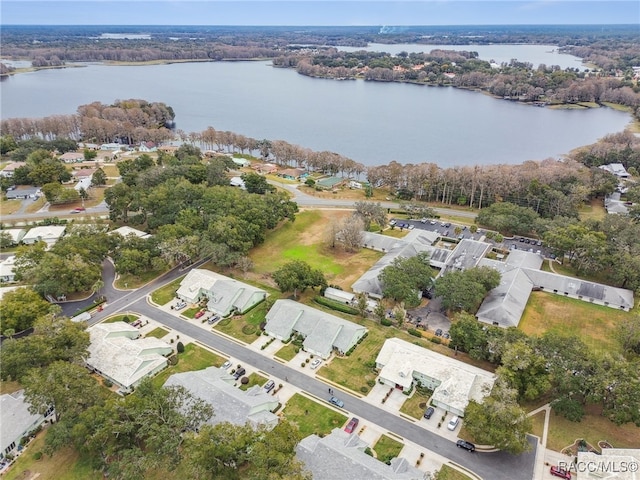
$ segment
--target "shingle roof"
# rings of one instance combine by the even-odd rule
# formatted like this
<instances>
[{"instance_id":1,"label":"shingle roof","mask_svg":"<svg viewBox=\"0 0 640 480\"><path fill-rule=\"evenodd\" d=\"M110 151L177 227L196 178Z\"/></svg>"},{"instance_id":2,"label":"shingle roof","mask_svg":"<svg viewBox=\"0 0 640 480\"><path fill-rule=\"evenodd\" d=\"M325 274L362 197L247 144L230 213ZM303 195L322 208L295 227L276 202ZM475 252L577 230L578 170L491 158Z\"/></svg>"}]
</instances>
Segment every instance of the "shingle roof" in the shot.
<instances>
[{"instance_id":1,"label":"shingle roof","mask_svg":"<svg viewBox=\"0 0 640 480\"><path fill-rule=\"evenodd\" d=\"M224 422L229 422L235 425L244 425L248 423L255 427L261 425L273 427L278 423L278 416L270 412L279 404L279 397L267 393L260 386L256 385L247 391L243 391L233 385L234 379L223 370L216 367L209 367L202 370L174 374L167 379L164 386L170 386L179 385L184 387L197 397L205 401L214 407L213 417L207 422L213 425Z\"/></svg>"},{"instance_id":2,"label":"shingle roof","mask_svg":"<svg viewBox=\"0 0 640 480\"><path fill-rule=\"evenodd\" d=\"M388 465L363 452L368 445L355 434L349 434L335 427L329 435L321 438L314 434L303 439L296 448L297 458L303 462L314 478L319 479L365 480L422 480L427 476L424 472L410 465L405 459L396 458Z\"/></svg>"},{"instance_id":3,"label":"shingle roof","mask_svg":"<svg viewBox=\"0 0 640 480\"><path fill-rule=\"evenodd\" d=\"M4 394L0 396L0 453L3 453L8 446L13 442L20 440L19 436L34 425L44 420L44 416L37 414L33 414L29 412L30 405L24 401L24 390L20 390L11 394Z\"/></svg>"}]
</instances>

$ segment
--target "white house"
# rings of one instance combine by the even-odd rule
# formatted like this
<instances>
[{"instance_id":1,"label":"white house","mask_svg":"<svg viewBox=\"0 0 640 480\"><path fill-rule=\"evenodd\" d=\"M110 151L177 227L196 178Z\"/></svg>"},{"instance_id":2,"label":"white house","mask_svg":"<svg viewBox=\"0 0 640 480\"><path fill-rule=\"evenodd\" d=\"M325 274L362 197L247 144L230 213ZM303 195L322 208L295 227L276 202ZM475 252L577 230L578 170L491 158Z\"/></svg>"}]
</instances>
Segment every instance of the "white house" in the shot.
<instances>
[{"instance_id":1,"label":"white house","mask_svg":"<svg viewBox=\"0 0 640 480\"><path fill-rule=\"evenodd\" d=\"M116 234L120 235L124 238L126 238L130 235L133 235L139 238L145 239L151 237L151 234L145 232L128 226L123 226L109 232L109 234Z\"/></svg>"},{"instance_id":2,"label":"white house","mask_svg":"<svg viewBox=\"0 0 640 480\"><path fill-rule=\"evenodd\" d=\"M90 338L89 355L85 362L87 367L119 386L122 392L129 392L144 379L154 375L168 366L167 356L173 352L173 348L165 342L153 337L138 339L140 335L138 329L124 322L115 322L113 323L101 323L89 328Z\"/></svg>"},{"instance_id":3,"label":"white house","mask_svg":"<svg viewBox=\"0 0 640 480\"><path fill-rule=\"evenodd\" d=\"M14 265L15 267L15 255L11 255L0 262L0 282L14 282L15 280Z\"/></svg>"},{"instance_id":4,"label":"white house","mask_svg":"<svg viewBox=\"0 0 640 480\"><path fill-rule=\"evenodd\" d=\"M360 439L356 433L350 434L338 428L334 428L330 434L323 437L313 434L300 441L296 448L296 456L315 479L368 480L425 480L426 472L419 470L409 463L406 459L399 457L392 459L389 465L364 452L368 444Z\"/></svg>"},{"instance_id":5,"label":"white house","mask_svg":"<svg viewBox=\"0 0 640 480\"><path fill-rule=\"evenodd\" d=\"M224 317L234 312L244 313L265 299L267 295L266 291L205 269L192 269L181 282L176 295L183 300L190 303L196 303L207 298L207 309Z\"/></svg>"},{"instance_id":6,"label":"white house","mask_svg":"<svg viewBox=\"0 0 640 480\"><path fill-rule=\"evenodd\" d=\"M470 400L480 402L489 395L497 377L492 373L397 338L392 338L386 340L376 359L376 366L379 370L379 380L385 384L403 390L410 389L413 384L420 384L433 391L432 401L434 405L459 416L464 416L464 412Z\"/></svg>"},{"instance_id":7,"label":"white house","mask_svg":"<svg viewBox=\"0 0 640 480\"><path fill-rule=\"evenodd\" d=\"M14 453L20 444L21 439L27 436L34 430L52 417L54 413L53 407L45 412L45 414L33 414L29 412L30 405L24 400L24 390L20 390L10 394L4 394L0 396L0 458L6 458L7 455Z\"/></svg>"},{"instance_id":8,"label":"white house","mask_svg":"<svg viewBox=\"0 0 640 480\"><path fill-rule=\"evenodd\" d=\"M27 245L34 244L40 241L44 241L49 246L54 244L64 235L66 227L64 226L53 226L40 226L31 228L24 236L22 239L22 243Z\"/></svg>"},{"instance_id":9,"label":"white house","mask_svg":"<svg viewBox=\"0 0 640 480\"><path fill-rule=\"evenodd\" d=\"M86 191L91 187L92 177L86 177L79 179L79 181L75 184L73 188L77 191L84 190Z\"/></svg>"},{"instance_id":10,"label":"white house","mask_svg":"<svg viewBox=\"0 0 640 480\"><path fill-rule=\"evenodd\" d=\"M84 155L83 153L75 152L65 152L64 154L59 157L59 159L63 161L65 163L79 163L84 161L85 160Z\"/></svg>"},{"instance_id":11,"label":"white house","mask_svg":"<svg viewBox=\"0 0 640 480\"><path fill-rule=\"evenodd\" d=\"M100 150L107 151L119 151L122 147L126 147L124 145L117 143L108 143L100 145Z\"/></svg>"},{"instance_id":12,"label":"white house","mask_svg":"<svg viewBox=\"0 0 640 480\"><path fill-rule=\"evenodd\" d=\"M244 181L241 177L235 176L230 179L230 186L237 187L238 187L244 190L246 189L246 186Z\"/></svg>"},{"instance_id":13,"label":"white house","mask_svg":"<svg viewBox=\"0 0 640 480\"><path fill-rule=\"evenodd\" d=\"M619 163L610 163L612 164L602 165L598 167L620 178L630 178L630 174L626 170L623 164Z\"/></svg>"},{"instance_id":14,"label":"white house","mask_svg":"<svg viewBox=\"0 0 640 480\"><path fill-rule=\"evenodd\" d=\"M324 293L324 297L332 300L340 302L345 304L349 304L353 303L355 298L355 294L341 290L331 287L327 287Z\"/></svg>"},{"instance_id":15,"label":"white house","mask_svg":"<svg viewBox=\"0 0 640 480\"><path fill-rule=\"evenodd\" d=\"M215 407L213 417L207 422L213 425L224 422L228 422L237 425L250 424L253 428L264 427L270 430L278 424L278 416L271 412L279 405L279 398L266 392L262 387L256 385L244 392L234 385L235 379L224 370L216 367L209 367L203 370L185 372L171 375L164 384L165 387L174 386L182 386L195 396Z\"/></svg>"},{"instance_id":16,"label":"white house","mask_svg":"<svg viewBox=\"0 0 640 480\"><path fill-rule=\"evenodd\" d=\"M0 233L4 235L8 234L11 238L12 244L16 245L20 242L26 233L26 230L21 228L14 228L12 229L5 229L0 231Z\"/></svg>"},{"instance_id":17,"label":"white house","mask_svg":"<svg viewBox=\"0 0 640 480\"><path fill-rule=\"evenodd\" d=\"M304 337L303 346L304 350L326 360L334 350L341 354L348 352L368 332L365 327L313 308L292 300L278 299L267 314L266 319L265 331L270 335L281 340L287 340L294 334L298 334Z\"/></svg>"},{"instance_id":18,"label":"white house","mask_svg":"<svg viewBox=\"0 0 640 480\"><path fill-rule=\"evenodd\" d=\"M139 147L139 152L149 153L157 151L157 147L154 142L142 142Z\"/></svg>"},{"instance_id":19,"label":"white house","mask_svg":"<svg viewBox=\"0 0 640 480\"><path fill-rule=\"evenodd\" d=\"M252 163L248 160L244 158L236 157L232 157L232 161L237 165L240 167L249 167L251 164Z\"/></svg>"},{"instance_id":20,"label":"white house","mask_svg":"<svg viewBox=\"0 0 640 480\"><path fill-rule=\"evenodd\" d=\"M2 176L8 178L12 178L16 169L18 168L26 165L26 162L12 162L8 164L1 170L0 171L0 176Z\"/></svg>"}]
</instances>

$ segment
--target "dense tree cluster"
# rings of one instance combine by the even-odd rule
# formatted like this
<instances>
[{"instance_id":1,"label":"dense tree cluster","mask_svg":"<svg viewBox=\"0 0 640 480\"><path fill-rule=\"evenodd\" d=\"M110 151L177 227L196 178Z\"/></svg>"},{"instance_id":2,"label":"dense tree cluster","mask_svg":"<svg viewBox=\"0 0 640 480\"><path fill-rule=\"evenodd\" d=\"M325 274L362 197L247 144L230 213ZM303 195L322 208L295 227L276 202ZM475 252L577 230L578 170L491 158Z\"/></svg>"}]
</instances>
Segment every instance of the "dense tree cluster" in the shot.
<instances>
[{"instance_id":1,"label":"dense tree cluster","mask_svg":"<svg viewBox=\"0 0 640 480\"><path fill-rule=\"evenodd\" d=\"M390 298L397 302L403 302L407 307L412 308L418 306L422 297L422 292L428 289L432 286L434 273L429 264L429 253L422 252L417 255L412 257L406 258L401 257L395 258L391 264L384 268L378 277L382 285L382 292L385 298Z\"/></svg>"},{"instance_id":2,"label":"dense tree cluster","mask_svg":"<svg viewBox=\"0 0 640 480\"><path fill-rule=\"evenodd\" d=\"M434 285L434 295L442 299L442 305L445 309L457 311L476 312L488 292L499 285L501 276L499 272L489 267L476 267L471 269L449 271L435 280Z\"/></svg>"},{"instance_id":3,"label":"dense tree cluster","mask_svg":"<svg viewBox=\"0 0 640 480\"><path fill-rule=\"evenodd\" d=\"M314 269L307 263L301 260L296 260L283 264L279 269L272 273L272 277L282 292L293 292L294 298L297 298L298 291L303 292L308 288L316 288L323 289L327 287L327 282L323 272L318 269Z\"/></svg>"},{"instance_id":4,"label":"dense tree cluster","mask_svg":"<svg viewBox=\"0 0 640 480\"><path fill-rule=\"evenodd\" d=\"M26 287L21 287L15 290L7 292L0 301L0 332L8 336L8 332L19 332L31 328L36 320L50 313L52 305L41 297L37 292L30 288Z\"/></svg>"}]
</instances>

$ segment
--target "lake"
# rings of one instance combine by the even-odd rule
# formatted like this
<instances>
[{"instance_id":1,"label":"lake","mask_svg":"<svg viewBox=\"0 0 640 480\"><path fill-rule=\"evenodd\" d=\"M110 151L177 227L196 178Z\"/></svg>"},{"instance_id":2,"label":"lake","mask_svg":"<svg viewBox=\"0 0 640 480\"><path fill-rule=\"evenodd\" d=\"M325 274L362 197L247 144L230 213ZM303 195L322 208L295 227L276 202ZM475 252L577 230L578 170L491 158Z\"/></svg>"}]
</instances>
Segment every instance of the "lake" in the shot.
<instances>
[{"instance_id":1,"label":"lake","mask_svg":"<svg viewBox=\"0 0 640 480\"><path fill-rule=\"evenodd\" d=\"M41 71L15 75L0 82L1 118L38 118L51 115L75 113L78 106L96 101L111 103L118 99L138 98L166 103L175 109L177 128L190 132L203 131L209 126L259 139L281 140L317 151L333 151L369 166L383 164L394 160L403 164L429 162L443 166L508 163L557 158L577 147L593 143L605 135L622 131L632 119L630 114L604 108L585 110L554 110L495 99L483 94L446 87L431 87L407 84L315 79L299 75L293 70L272 68L268 62L214 62L143 66L114 66L98 65Z\"/></svg>"}]
</instances>

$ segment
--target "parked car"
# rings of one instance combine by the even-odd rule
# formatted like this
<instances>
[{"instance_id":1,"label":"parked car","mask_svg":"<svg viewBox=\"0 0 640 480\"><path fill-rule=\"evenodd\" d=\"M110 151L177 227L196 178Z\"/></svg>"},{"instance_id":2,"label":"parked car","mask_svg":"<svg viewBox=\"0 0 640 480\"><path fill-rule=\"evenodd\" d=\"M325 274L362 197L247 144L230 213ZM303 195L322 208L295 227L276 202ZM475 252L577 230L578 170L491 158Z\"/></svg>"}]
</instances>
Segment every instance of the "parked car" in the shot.
<instances>
[{"instance_id":1,"label":"parked car","mask_svg":"<svg viewBox=\"0 0 640 480\"><path fill-rule=\"evenodd\" d=\"M208 320L208 324L212 324L216 322L216 321L220 319L220 316L218 315L212 315Z\"/></svg>"},{"instance_id":2,"label":"parked car","mask_svg":"<svg viewBox=\"0 0 640 480\"><path fill-rule=\"evenodd\" d=\"M447 426L448 430L453 431L456 429L460 421L458 416L453 416L455 417L452 417Z\"/></svg>"},{"instance_id":3,"label":"parked car","mask_svg":"<svg viewBox=\"0 0 640 480\"><path fill-rule=\"evenodd\" d=\"M424 217L419 221L424 224L429 220L425 217Z\"/></svg>"},{"instance_id":4,"label":"parked car","mask_svg":"<svg viewBox=\"0 0 640 480\"><path fill-rule=\"evenodd\" d=\"M264 390L268 393L275 387L275 383L273 380L269 380L264 386Z\"/></svg>"},{"instance_id":5,"label":"parked car","mask_svg":"<svg viewBox=\"0 0 640 480\"><path fill-rule=\"evenodd\" d=\"M225 370L227 370L230 366L231 368L232 363L231 361L227 361L220 367Z\"/></svg>"},{"instance_id":6,"label":"parked car","mask_svg":"<svg viewBox=\"0 0 640 480\"><path fill-rule=\"evenodd\" d=\"M186 307L186 302L182 301L178 301L173 308L175 310L180 310Z\"/></svg>"},{"instance_id":7,"label":"parked car","mask_svg":"<svg viewBox=\"0 0 640 480\"><path fill-rule=\"evenodd\" d=\"M439 337L442 336L443 332L444 331L440 328L438 328L435 333L435 335Z\"/></svg>"},{"instance_id":8,"label":"parked car","mask_svg":"<svg viewBox=\"0 0 640 480\"><path fill-rule=\"evenodd\" d=\"M247 372L246 371L245 368L241 367L234 373L233 377L237 380L243 375Z\"/></svg>"},{"instance_id":9,"label":"parked car","mask_svg":"<svg viewBox=\"0 0 640 480\"><path fill-rule=\"evenodd\" d=\"M414 229L414 225L413 224L409 224L408 228L409 230L413 230Z\"/></svg>"},{"instance_id":10,"label":"parked car","mask_svg":"<svg viewBox=\"0 0 640 480\"><path fill-rule=\"evenodd\" d=\"M316 359L313 360L310 365L311 369L316 369L321 363L321 359L316 358Z\"/></svg>"},{"instance_id":11,"label":"parked car","mask_svg":"<svg viewBox=\"0 0 640 480\"><path fill-rule=\"evenodd\" d=\"M444 332L443 337L443 338L448 339L450 338L450 334L447 330L447 332Z\"/></svg>"},{"instance_id":12,"label":"parked car","mask_svg":"<svg viewBox=\"0 0 640 480\"><path fill-rule=\"evenodd\" d=\"M388 223L392 226L396 225L396 220L393 219Z\"/></svg>"},{"instance_id":13,"label":"parked car","mask_svg":"<svg viewBox=\"0 0 640 480\"><path fill-rule=\"evenodd\" d=\"M199 311L193 317L197 319L200 318L206 313L206 310L203 309Z\"/></svg>"},{"instance_id":14,"label":"parked car","mask_svg":"<svg viewBox=\"0 0 640 480\"><path fill-rule=\"evenodd\" d=\"M431 220L430 223L430 225L436 225L437 222L435 220Z\"/></svg>"},{"instance_id":15,"label":"parked car","mask_svg":"<svg viewBox=\"0 0 640 480\"><path fill-rule=\"evenodd\" d=\"M559 477L566 480L571 480L572 477L570 472L562 468L555 466L551 466L550 469L550 474L554 476Z\"/></svg>"},{"instance_id":16,"label":"parked car","mask_svg":"<svg viewBox=\"0 0 640 480\"><path fill-rule=\"evenodd\" d=\"M463 440L458 440L456 444L458 446L457 447L465 449L469 451L470 452L474 452L475 450L475 446L473 443Z\"/></svg>"},{"instance_id":17,"label":"parked car","mask_svg":"<svg viewBox=\"0 0 640 480\"><path fill-rule=\"evenodd\" d=\"M344 402L336 397L332 396L329 400L330 403L339 407L342 408L344 407Z\"/></svg>"},{"instance_id":18,"label":"parked car","mask_svg":"<svg viewBox=\"0 0 640 480\"><path fill-rule=\"evenodd\" d=\"M435 411L433 407L428 407L425 412L424 414L424 418L429 420Z\"/></svg>"},{"instance_id":19,"label":"parked car","mask_svg":"<svg viewBox=\"0 0 640 480\"><path fill-rule=\"evenodd\" d=\"M357 427L360 419L353 417L349 422L345 428L345 432L349 433L353 433L353 432Z\"/></svg>"},{"instance_id":20,"label":"parked car","mask_svg":"<svg viewBox=\"0 0 640 480\"><path fill-rule=\"evenodd\" d=\"M519 240L519 242L525 242L525 238L523 237L522 236Z\"/></svg>"}]
</instances>

